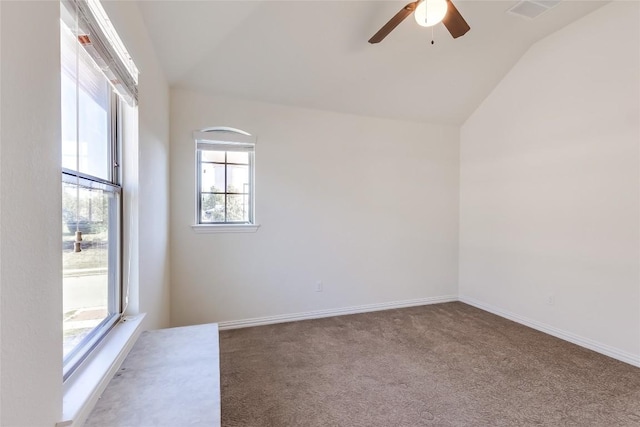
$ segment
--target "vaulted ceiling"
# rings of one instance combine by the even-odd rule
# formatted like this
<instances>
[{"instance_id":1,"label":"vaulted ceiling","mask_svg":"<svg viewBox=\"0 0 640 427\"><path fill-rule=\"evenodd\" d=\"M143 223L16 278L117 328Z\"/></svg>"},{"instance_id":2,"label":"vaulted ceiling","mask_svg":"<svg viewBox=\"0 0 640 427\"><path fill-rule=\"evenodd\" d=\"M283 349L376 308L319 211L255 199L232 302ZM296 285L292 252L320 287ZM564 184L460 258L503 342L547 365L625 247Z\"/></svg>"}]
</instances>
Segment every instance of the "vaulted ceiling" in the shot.
<instances>
[{"instance_id":1,"label":"vaulted ceiling","mask_svg":"<svg viewBox=\"0 0 640 427\"><path fill-rule=\"evenodd\" d=\"M471 31L454 41L441 23L434 27L432 44L432 29L420 27L410 16L380 44L372 45L366 41L385 23L406 4L408 0L378 1L237 1L139 1L139 5L161 64L172 86L192 89L214 94L354 114L461 125L533 43L600 7L607 2L566 0L532 20L506 13L517 1L454 0L455 5L471 26Z\"/></svg>"}]
</instances>

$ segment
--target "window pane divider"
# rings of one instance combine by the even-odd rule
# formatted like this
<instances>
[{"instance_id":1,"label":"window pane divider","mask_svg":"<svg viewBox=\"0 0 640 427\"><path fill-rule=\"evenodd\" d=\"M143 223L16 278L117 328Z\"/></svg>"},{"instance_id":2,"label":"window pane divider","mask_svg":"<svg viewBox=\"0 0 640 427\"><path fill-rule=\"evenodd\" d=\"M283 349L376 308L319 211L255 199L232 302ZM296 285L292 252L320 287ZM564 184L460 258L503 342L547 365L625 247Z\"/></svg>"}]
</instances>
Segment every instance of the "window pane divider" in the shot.
<instances>
[{"instance_id":1,"label":"window pane divider","mask_svg":"<svg viewBox=\"0 0 640 427\"><path fill-rule=\"evenodd\" d=\"M71 184L76 184L80 179L80 184L85 183L84 186L89 187L95 186L95 184L102 184L109 188L114 188L119 190L121 187L120 185L110 181L79 172L74 171L64 168L62 170L62 178L63 182Z\"/></svg>"}]
</instances>

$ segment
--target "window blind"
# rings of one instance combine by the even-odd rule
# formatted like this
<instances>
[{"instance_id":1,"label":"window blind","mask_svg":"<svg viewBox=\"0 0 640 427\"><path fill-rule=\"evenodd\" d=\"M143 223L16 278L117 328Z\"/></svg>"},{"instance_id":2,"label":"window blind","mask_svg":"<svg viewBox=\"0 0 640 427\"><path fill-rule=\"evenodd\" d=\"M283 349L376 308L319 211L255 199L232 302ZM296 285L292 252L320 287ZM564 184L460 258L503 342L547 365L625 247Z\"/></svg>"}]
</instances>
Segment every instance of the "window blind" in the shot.
<instances>
[{"instance_id":1,"label":"window blind","mask_svg":"<svg viewBox=\"0 0 640 427\"><path fill-rule=\"evenodd\" d=\"M83 51L76 52L76 43L75 38L70 31L64 29L61 33L61 66L63 74L75 85L76 79L82 91L88 95L98 104L106 110L108 103L108 87L102 74L87 53ZM77 108L74 101L73 110ZM78 73L76 73L76 66L78 66ZM78 60L78 64L76 64L76 58ZM82 76L80 78L76 74ZM76 56L77 52L78 58Z\"/></svg>"},{"instance_id":2,"label":"window blind","mask_svg":"<svg viewBox=\"0 0 640 427\"><path fill-rule=\"evenodd\" d=\"M137 105L138 97L138 70L115 31L98 0L61 0L61 20L76 38L84 50L93 60L120 96L128 103L133 106Z\"/></svg>"}]
</instances>

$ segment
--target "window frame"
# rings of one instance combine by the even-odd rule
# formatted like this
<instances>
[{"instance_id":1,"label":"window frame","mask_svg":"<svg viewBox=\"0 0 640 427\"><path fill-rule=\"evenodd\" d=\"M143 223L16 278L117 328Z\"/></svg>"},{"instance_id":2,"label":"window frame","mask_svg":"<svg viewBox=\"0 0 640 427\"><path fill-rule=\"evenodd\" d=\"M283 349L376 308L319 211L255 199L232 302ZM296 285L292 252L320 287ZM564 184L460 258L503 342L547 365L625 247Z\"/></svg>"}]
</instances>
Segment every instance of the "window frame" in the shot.
<instances>
[{"instance_id":1,"label":"window frame","mask_svg":"<svg viewBox=\"0 0 640 427\"><path fill-rule=\"evenodd\" d=\"M225 162L218 162L202 160L202 149L197 149L198 164L197 185L198 191L197 204L198 204L196 212L198 216L197 223L201 225L229 225L233 224L242 225L250 225L254 223L253 207L254 167L254 151L248 151L248 160L247 164L230 162L228 160L228 155L229 151L223 149L217 150L207 150L211 151L224 153L225 158ZM220 194L224 196L225 202L225 221L204 221L202 217L202 194ZM202 176L204 164L223 165L224 167L225 183L223 192L214 192L202 191ZM249 198L248 207L248 221L227 221L228 213L228 195L245 195ZM229 192L227 184L228 170L228 166L247 166L248 170L248 192Z\"/></svg>"},{"instance_id":2,"label":"window frame","mask_svg":"<svg viewBox=\"0 0 640 427\"><path fill-rule=\"evenodd\" d=\"M195 215L192 229L196 232L256 232L259 226L256 222L255 211L255 146L256 138L247 132L237 129L226 127L214 127L194 132L193 136L195 141ZM248 167L249 193L235 193L229 192L226 184L227 176L227 166L237 164L228 161L228 152L248 152ZM204 164L225 164L225 185L224 192L202 192L202 169ZM225 222L219 222L203 221L202 214L202 194L225 194ZM248 221L226 221L227 199L228 194L247 194L249 198L248 207ZM202 161L202 151L225 152L225 162Z\"/></svg>"},{"instance_id":3,"label":"window frame","mask_svg":"<svg viewBox=\"0 0 640 427\"><path fill-rule=\"evenodd\" d=\"M123 247L123 201L121 159L122 129L122 100L112 86L108 85L110 92L108 121L109 119L109 146L107 151L109 180L71 169L62 168L62 184L78 185L84 188L101 190L113 194L116 200L114 211L109 213L109 219L115 213L114 224L109 223L109 234L108 241L116 244L109 244L107 281L108 291L108 315L63 358L63 381L67 380L121 319L124 311L124 297L122 265ZM105 76L105 83L109 83Z\"/></svg>"}]
</instances>

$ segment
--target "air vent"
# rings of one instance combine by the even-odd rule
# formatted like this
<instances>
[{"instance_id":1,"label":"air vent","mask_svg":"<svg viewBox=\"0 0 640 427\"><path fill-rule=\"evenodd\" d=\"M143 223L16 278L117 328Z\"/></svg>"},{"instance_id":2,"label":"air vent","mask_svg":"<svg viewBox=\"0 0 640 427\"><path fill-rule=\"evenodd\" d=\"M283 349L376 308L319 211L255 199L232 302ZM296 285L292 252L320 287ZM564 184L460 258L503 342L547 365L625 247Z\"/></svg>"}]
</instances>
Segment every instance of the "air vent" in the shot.
<instances>
[{"instance_id":1,"label":"air vent","mask_svg":"<svg viewBox=\"0 0 640 427\"><path fill-rule=\"evenodd\" d=\"M538 0L534 1L530 0L523 0L518 3L506 12L508 13L529 19L532 19L536 18L548 10L556 6L561 0Z\"/></svg>"}]
</instances>

